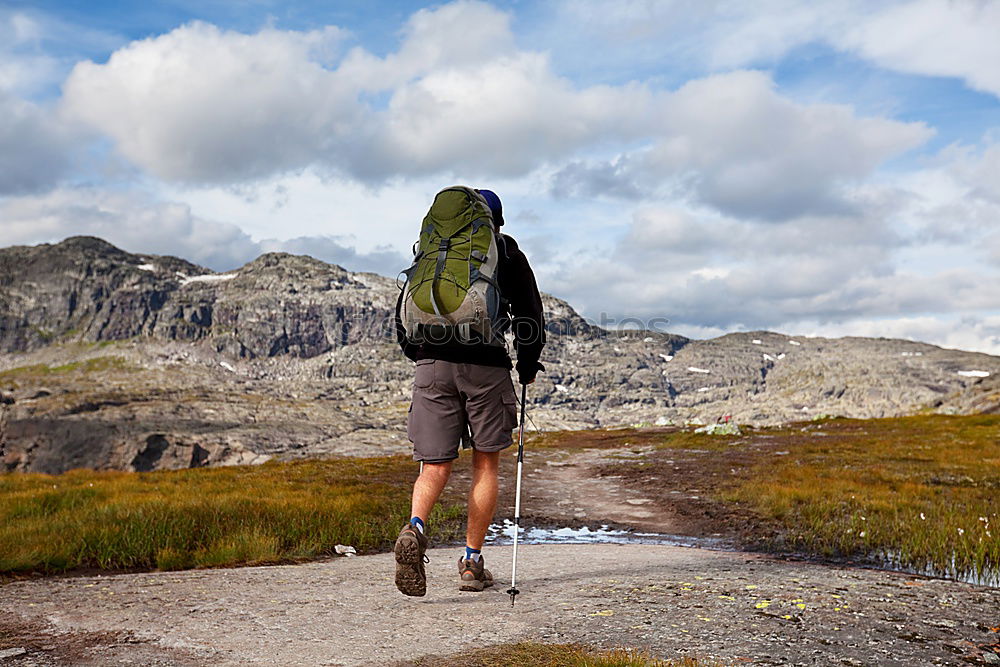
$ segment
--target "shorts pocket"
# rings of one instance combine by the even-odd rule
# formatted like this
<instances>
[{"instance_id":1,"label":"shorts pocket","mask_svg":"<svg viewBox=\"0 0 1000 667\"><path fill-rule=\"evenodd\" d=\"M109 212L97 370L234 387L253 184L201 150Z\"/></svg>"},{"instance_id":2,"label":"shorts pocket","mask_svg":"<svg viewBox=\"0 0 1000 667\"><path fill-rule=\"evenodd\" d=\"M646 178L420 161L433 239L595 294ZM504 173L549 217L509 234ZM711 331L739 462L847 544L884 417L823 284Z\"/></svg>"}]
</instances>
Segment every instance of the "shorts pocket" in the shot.
<instances>
[{"instance_id":1,"label":"shorts pocket","mask_svg":"<svg viewBox=\"0 0 1000 667\"><path fill-rule=\"evenodd\" d=\"M416 362L416 366L414 380L414 387L421 389L425 389L431 387L434 382L434 359L424 359Z\"/></svg>"},{"instance_id":2,"label":"shorts pocket","mask_svg":"<svg viewBox=\"0 0 1000 667\"><path fill-rule=\"evenodd\" d=\"M514 394L503 394L503 406L505 421L504 427L506 431L513 431L518 425L517 403Z\"/></svg>"}]
</instances>

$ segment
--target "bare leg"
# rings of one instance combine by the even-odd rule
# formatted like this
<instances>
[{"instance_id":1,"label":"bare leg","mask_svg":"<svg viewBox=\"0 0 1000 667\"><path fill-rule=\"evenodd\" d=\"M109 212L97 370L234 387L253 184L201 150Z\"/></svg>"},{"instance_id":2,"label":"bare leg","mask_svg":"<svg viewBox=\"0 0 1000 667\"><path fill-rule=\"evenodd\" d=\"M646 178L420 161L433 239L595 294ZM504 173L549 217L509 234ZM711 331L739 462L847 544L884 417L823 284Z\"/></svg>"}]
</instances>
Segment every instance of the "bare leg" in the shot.
<instances>
[{"instance_id":1,"label":"bare leg","mask_svg":"<svg viewBox=\"0 0 1000 667\"><path fill-rule=\"evenodd\" d=\"M474 450L473 455L473 477L470 489L468 503L467 546L477 549L481 549L489 525L492 520L496 506L498 487L497 475L500 452L482 452Z\"/></svg>"},{"instance_id":2,"label":"bare leg","mask_svg":"<svg viewBox=\"0 0 1000 667\"><path fill-rule=\"evenodd\" d=\"M429 515L449 479L452 467L452 461L440 463L424 463L423 469L416 481L413 490L411 508L411 516L418 517L426 523Z\"/></svg>"}]
</instances>

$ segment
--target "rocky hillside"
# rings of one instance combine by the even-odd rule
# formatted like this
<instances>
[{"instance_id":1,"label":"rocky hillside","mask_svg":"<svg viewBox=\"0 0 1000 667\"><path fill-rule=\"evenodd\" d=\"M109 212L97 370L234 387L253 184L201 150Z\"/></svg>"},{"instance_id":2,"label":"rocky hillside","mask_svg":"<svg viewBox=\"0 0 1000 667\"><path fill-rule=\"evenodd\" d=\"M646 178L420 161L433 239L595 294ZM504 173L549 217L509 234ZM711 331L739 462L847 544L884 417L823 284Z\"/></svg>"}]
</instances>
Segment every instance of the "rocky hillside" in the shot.
<instances>
[{"instance_id":1,"label":"rocky hillside","mask_svg":"<svg viewBox=\"0 0 1000 667\"><path fill-rule=\"evenodd\" d=\"M266 458L408 451L404 427L411 369L394 344L389 325L397 291L392 278L353 272L304 256L267 254L233 272L219 274L177 258L130 254L94 237L75 237L58 244L0 249L0 391L6 396L6 469L56 472L79 466L136 470L262 461ZM737 333L703 341L655 332L610 332L588 324L567 303L546 295L549 341L543 360L549 370L530 389L532 421L542 429L719 420L727 415L739 423L767 424L830 415L865 417L897 415L924 409L951 412L1000 410L1000 358L893 339L792 337L770 332Z\"/></svg>"}]
</instances>

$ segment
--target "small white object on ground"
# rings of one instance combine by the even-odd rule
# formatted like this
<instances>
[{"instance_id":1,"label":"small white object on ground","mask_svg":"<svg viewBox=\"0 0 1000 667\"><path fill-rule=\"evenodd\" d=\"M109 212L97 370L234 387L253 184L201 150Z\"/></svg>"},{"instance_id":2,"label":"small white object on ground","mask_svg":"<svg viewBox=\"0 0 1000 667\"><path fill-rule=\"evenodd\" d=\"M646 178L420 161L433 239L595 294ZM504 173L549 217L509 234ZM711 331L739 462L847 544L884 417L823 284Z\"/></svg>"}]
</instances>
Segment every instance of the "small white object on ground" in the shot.
<instances>
[{"instance_id":1,"label":"small white object on ground","mask_svg":"<svg viewBox=\"0 0 1000 667\"><path fill-rule=\"evenodd\" d=\"M763 342L759 339L753 339L751 342L756 345L761 345L762 343Z\"/></svg>"},{"instance_id":2,"label":"small white object on ground","mask_svg":"<svg viewBox=\"0 0 1000 667\"><path fill-rule=\"evenodd\" d=\"M976 370L971 370L967 371L958 371L958 375L965 377L972 377L983 378L988 377L992 374L988 371Z\"/></svg>"},{"instance_id":3,"label":"small white object on ground","mask_svg":"<svg viewBox=\"0 0 1000 667\"><path fill-rule=\"evenodd\" d=\"M794 340L790 340L787 342L791 345L799 346L802 344L799 342Z\"/></svg>"},{"instance_id":4,"label":"small white object on ground","mask_svg":"<svg viewBox=\"0 0 1000 667\"><path fill-rule=\"evenodd\" d=\"M706 425L699 428L695 429L694 433L704 433L712 435L740 435L741 432L737 424L730 422L725 423L719 423Z\"/></svg>"},{"instance_id":5,"label":"small white object on ground","mask_svg":"<svg viewBox=\"0 0 1000 667\"><path fill-rule=\"evenodd\" d=\"M137 269L145 271L149 271L152 272L157 270L156 266L152 264L140 264L142 265L137 265Z\"/></svg>"},{"instance_id":6,"label":"small white object on ground","mask_svg":"<svg viewBox=\"0 0 1000 667\"><path fill-rule=\"evenodd\" d=\"M669 362L670 361L674 358L673 355L663 354L665 353L660 353L659 355L665 362Z\"/></svg>"},{"instance_id":7,"label":"small white object on ground","mask_svg":"<svg viewBox=\"0 0 1000 667\"><path fill-rule=\"evenodd\" d=\"M567 387L563 385L559 384L555 384L555 389L559 392L566 393L569 391Z\"/></svg>"},{"instance_id":8,"label":"small white object on ground","mask_svg":"<svg viewBox=\"0 0 1000 667\"><path fill-rule=\"evenodd\" d=\"M712 372L711 371L707 369L703 369L691 366L686 369L690 372L707 374Z\"/></svg>"},{"instance_id":9,"label":"small white object on ground","mask_svg":"<svg viewBox=\"0 0 1000 667\"><path fill-rule=\"evenodd\" d=\"M712 388L710 387L702 387L697 389L697 392L706 392L710 390Z\"/></svg>"},{"instance_id":10,"label":"small white object on ground","mask_svg":"<svg viewBox=\"0 0 1000 667\"><path fill-rule=\"evenodd\" d=\"M232 365L225 361L220 361L220 366L227 370L231 372L235 372L235 368Z\"/></svg>"},{"instance_id":11,"label":"small white object on ground","mask_svg":"<svg viewBox=\"0 0 1000 667\"><path fill-rule=\"evenodd\" d=\"M346 557L352 557L357 555L356 551L354 547L345 545L337 544L334 549L336 554L342 555Z\"/></svg>"},{"instance_id":12,"label":"small white object on ground","mask_svg":"<svg viewBox=\"0 0 1000 667\"><path fill-rule=\"evenodd\" d=\"M778 360L774 357L764 352L763 357L766 360L772 361L776 361Z\"/></svg>"}]
</instances>

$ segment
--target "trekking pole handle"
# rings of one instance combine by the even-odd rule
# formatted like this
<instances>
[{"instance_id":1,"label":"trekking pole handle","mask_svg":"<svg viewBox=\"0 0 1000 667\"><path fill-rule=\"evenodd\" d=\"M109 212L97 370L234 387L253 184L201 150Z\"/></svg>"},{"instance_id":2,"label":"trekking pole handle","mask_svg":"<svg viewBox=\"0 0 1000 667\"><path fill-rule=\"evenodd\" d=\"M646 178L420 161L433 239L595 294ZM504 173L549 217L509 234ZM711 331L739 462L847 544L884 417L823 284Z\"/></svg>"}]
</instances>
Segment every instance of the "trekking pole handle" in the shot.
<instances>
[{"instance_id":1,"label":"trekking pole handle","mask_svg":"<svg viewBox=\"0 0 1000 667\"><path fill-rule=\"evenodd\" d=\"M519 434L518 453L518 462L523 461L523 441L525 424L526 404L526 394L527 384L522 384L521 400L520 405L521 410Z\"/></svg>"}]
</instances>

